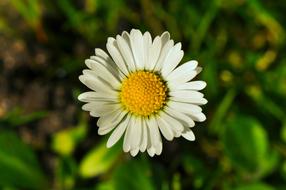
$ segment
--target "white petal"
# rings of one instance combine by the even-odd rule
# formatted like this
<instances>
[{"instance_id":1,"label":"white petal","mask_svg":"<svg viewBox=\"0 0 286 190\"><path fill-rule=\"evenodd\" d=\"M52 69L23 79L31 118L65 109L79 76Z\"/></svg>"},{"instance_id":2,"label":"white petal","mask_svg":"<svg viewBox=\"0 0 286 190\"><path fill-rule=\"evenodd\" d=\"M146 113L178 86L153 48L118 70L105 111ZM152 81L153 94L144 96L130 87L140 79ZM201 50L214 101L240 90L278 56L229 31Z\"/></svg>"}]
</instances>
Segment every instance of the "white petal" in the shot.
<instances>
[{"instance_id":1,"label":"white petal","mask_svg":"<svg viewBox=\"0 0 286 190\"><path fill-rule=\"evenodd\" d=\"M191 129L187 128L186 129L182 134L182 136L186 139L190 141L194 141L195 140L195 136Z\"/></svg>"},{"instance_id":2,"label":"white petal","mask_svg":"<svg viewBox=\"0 0 286 190\"><path fill-rule=\"evenodd\" d=\"M195 70L196 66L197 68L198 62L194 60L190 60L192 61L189 61L181 65L174 70L172 69L176 68L174 67L173 66L171 71L167 66L166 70L170 71L169 72L165 72L164 75L167 79L167 80L171 80L177 76L182 74L187 73L191 71Z\"/></svg>"},{"instance_id":3,"label":"white petal","mask_svg":"<svg viewBox=\"0 0 286 190\"><path fill-rule=\"evenodd\" d=\"M206 120L206 116L201 112L197 113L189 113L190 117L195 121L202 122Z\"/></svg>"},{"instance_id":4,"label":"white petal","mask_svg":"<svg viewBox=\"0 0 286 190\"><path fill-rule=\"evenodd\" d=\"M88 76L80 75L79 78L80 81L90 89L94 91L98 91L98 88L102 86L99 86L102 84L97 85L97 83L93 81L92 82L93 78ZM96 79L98 78L94 79L94 80L98 80Z\"/></svg>"},{"instance_id":5,"label":"white petal","mask_svg":"<svg viewBox=\"0 0 286 190\"><path fill-rule=\"evenodd\" d=\"M174 109L175 110L179 110L181 112L186 113L188 114L189 112L194 113L198 113L202 111L201 107L199 107L199 106L187 103L183 103L179 102L169 101L168 106Z\"/></svg>"},{"instance_id":6,"label":"white petal","mask_svg":"<svg viewBox=\"0 0 286 190\"><path fill-rule=\"evenodd\" d=\"M131 48L130 50L130 45L127 43L130 43L126 40L129 40L129 36L127 36L127 39L125 39L119 35L117 35L117 43L120 51L122 55L124 60L125 60L127 67L128 65L128 70L132 71L132 72L136 70L135 62L133 56ZM123 33L126 35L129 35L127 34Z\"/></svg>"},{"instance_id":7,"label":"white petal","mask_svg":"<svg viewBox=\"0 0 286 190\"><path fill-rule=\"evenodd\" d=\"M79 95L78 98L80 101L85 102L91 102L96 101L103 102L101 101L106 102L114 102L114 103L118 102L118 97L113 95L114 94L105 94L97 92L89 91L91 92L85 92Z\"/></svg>"},{"instance_id":8,"label":"white petal","mask_svg":"<svg viewBox=\"0 0 286 190\"><path fill-rule=\"evenodd\" d=\"M106 124L101 125L97 125L99 126L98 133L100 135L104 135L108 133L114 129L123 119L124 121L124 115L125 117L126 113L119 112L120 114L113 113L113 114L111 113L107 115L114 115L114 116L113 120L109 122L105 122Z\"/></svg>"},{"instance_id":9,"label":"white petal","mask_svg":"<svg viewBox=\"0 0 286 190\"><path fill-rule=\"evenodd\" d=\"M164 61L167 59L169 53L172 52L172 47L174 46L174 42L175 41L171 40L167 42L163 47L160 53L160 55L154 69L156 71L161 71L161 70L163 66Z\"/></svg>"},{"instance_id":10,"label":"white petal","mask_svg":"<svg viewBox=\"0 0 286 190\"><path fill-rule=\"evenodd\" d=\"M170 141L173 140L174 136L174 134L172 130L168 124L169 123L167 123L160 117L158 117L157 120L158 125L160 130L162 134L166 139Z\"/></svg>"},{"instance_id":11,"label":"white petal","mask_svg":"<svg viewBox=\"0 0 286 190\"><path fill-rule=\"evenodd\" d=\"M199 98L203 98L204 95L201 93L197 91L185 90L182 90L178 91L172 91L168 94L171 96L176 97L180 97L182 98L186 97Z\"/></svg>"},{"instance_id":12,"label":"white petal","mask_svg":"<svg viewBox=\"0 0 286 190\"><path fill-rule=\"evenodd\" d=\"M180 62L183 57L184 53L181 49L181 43L177 43L169 52L164 61L162 69L162 73L163 77L167 77L175 68Z\"/></svg>"},{"instance_id":13,"label":"white petal","mask_svg":"<svg viewBox=\"0 0 286 190\"><path fill-rule=\"evenodd\" d=\"M184 97L169 97L169 101L170 100L178 102L187 103L198 105L205 105L208 101L204 98L200 98Z\"/></svg>"},{"instance_id":14,"label":"white petal","mask_svg":"<svg viewBox=\"0 0 286 190\"><path fill-rule=\"evenodd\" d=\"M106 67L100 64L93 64L94 72L96 75L100 77L113 87L116 89L120 86L120 81L119 83L118 78L115 77ZM86 62L93 62L93 60L87 59Z\"/></svg>"},{"instance_id":15,"label":"white petal","mask_svg":"<svg viewBox=\"0 0 286 190\"><path fill-rule=\"evenodd\" d=\"M99 128L107 127L113 124L113 123L118 124L123 118L127 113L126 111L121 109L122 108L119 108L113 112L109 114L106 114L99 118L97 122L97 126L101 127Z\"/></svg>"},{"instance_id":16,"label":"white petal","mask_svg":"<svg viewBox=\"0 0 286 190\"><path fill-rule=\"evenodd\" d=\"M168 113L171 117L175 118L180 121L183 125L184 126L189 127L193 127L195 126L195 122L187 115L171 108L169 107L168 106L165 110L167 114Z\"/></svg>"},{"instance_id":17,"label":"white petal","mask_svg":"<svg viewBox=\"0 0 286 190\"><path fill-rule=\"evenodd\" d=\"M166 31L160 36L160 37L162 45L162 48L169 40L170 42L170 33Z\"/></svg>"},{"instance_id":18,"label":"white petal","mask_svg":"<svg viewBox=\"0 0 286 190\"><path fill-rule=\"evenodd\" d=\"M106 45L108 51L118 68L127 76L129 73L129 72L125 63L118 49L116 41L113 39L114 40L109 40Z\"/></svg>"},{"instance_id":19,"label":"white petal","mask_svg":"<svg viewBox=\"0 0 286 190\"><path fill-rule=\"evenodd\" d=\"M100 57L98 56L91 56L90 59L86 59L85 62L86 66L92 70L97 76L102 76L101 72L98 71L100 71L103 69L104 69L104 73L108 72L108 78L110 74L111 75L112 75L111 77L118 81L119 80L119 76L122 75L122 74L114 62L110 59L111 60L107 62ZM104 80L106 78L105 76Z\"/></svg>"},{"instance_id":20,"label":"white petal","mask_svg":"<svg viewBox=\"0 0 286 190\"><path fill-rule=\"evenodd\" d=\"M113 125L111 126L110 126L107 128L99 128L98 130L98 134L101 135L105 135L109 133L111 131L117 126Z\"/></svg>"},{"instance_id":21,"label":"white petal","mask_svg":"<svg viewBox=\"0 0 286 190\"><path fill-rule=\"evenodd\" d=\"M144 119L142 122L143 126L142 124L142 133L140 145L140 151L143 152L146 150L148 143L148 131L147 131L148 129L146 123L146 122Z\"/></svg>"},{"instance_id":22,"label":"white petal","mask_svg":"<svg viewBox=\"0 0 286 190\"><path fill-rule=\"evenodd\" d=\"M170 36L169 32L165 31L159 38L159 36L155 37L149 52L150 55L148 63L146 64L146 68L150 70L154 70L157 64L157 70L162 66L161 62L164 61L165 55L173 45L174 44L173 40L170 40ZM166 45L169 41L169 43L166 47ZM160 63L159 65L158 63L159 61ZM159 66L160 64L160 67Z\"/></svg>"},{"instance_id":23,"label":"white petal","mask_svg":"<svg viewBox=\"0 0 286 190\"><path fill-rule=\"evenodd\" d=\"M91 115L89 116L96 117L100 117L100 114L93 112L88 113Z\"/></svg>"},{"instance_id":24,"label":"white petal","mask_svg":"<svg viewBox=\"0 0 286 190\"><path fill-rule=\"evenodd\" d=\"M176 86L187 82L193 79L198 73L195 71L191 71L189 72L183 73L171 79L170 78L166 79L168 84L168 86L171 90L172 89Z\"/></svg>"},{"instance_id":25,"label":"white petal","mask_svg":"<svg viewBox=\"0 0 286 190\"><path fill-rule=\"evenodd\" d=\"M98 130L98 134L101 135L106 135L107 134L115 128L117 126L114 124L110 126L109 126L106 128L99 128Z\"/></svg>"},{"instance_id":26,"label":"white petal","mask_svg":"<svg viewBox=\"0 0 286 190\"><path fill-rule=\"evenodd\" d=\"M123 147L123 151L126 152L130 151L131 147L131 141L132 137L131 134L132 126L133 128L135 121L135 119L131 114L130 119L130 120L127 127L124 138Z\"/></svg>"},{"instance_id":27,"label":"white petal","mask_svg":"<svg viewBox=\"0 0 286 190\"><path fill-rule=\"evenodd\" d=\"M160 115L161 119L165 121L164 122L169 124L169 126L174 133L175 138L176 137L180 136L183 130L184 130L184 126L177 120L170 116L164 112L161 112Z\"/></svg>"},{"instance_id":28,"label":"white petal","mask_svg":"<svg viewBox=\"0 0 286 190\"><path fill-rule=\"evenodd\" d=\"M79 75L79 80L89 88L95 91L100 92L109 93L113 95L116 93L117 93L110 84L105 81L104 81L100 78L96 76L94 71L88 70L84 70L83 72L84 74L80 76ZM119 88L118 86L117 88Z\"/></svg>"},{"instance_id":29,"label":"white petal","mask_svg":"<svg viewBox=\"0 0 286 190\"><path fill-rule=\"evenodd\" d=\"M178 85L174 86L174 88L170 90L201 90L205 88L207 84L206 83L205 81L193 81L185 83Z\"/></svg>"},{"instance_id":30,"label":"white petal","mask_svg":"<svg viewBox=\"0 0 286 190\"><path fill-rule=\"evenodd\" d=\"M135 148L139 147L141 139L142 127L142 121L140 117L136 117L135 119L134 117L134 123L131 127L130 125L131 129L130 133L131 139L131 149L135 149Z\"/></svg>"},{"instance_id":31,"label":"white petal","mask_svg":"<svg viewBox=\"0 0 286 190\"><path fill-rule=\"evenodd\" d=\"M150 130L148 126L148 122L146 118L145 120L145 124L147 131L146 129L147 133L147 144L146 148L149 149L152 147L151 137L150 132Z\"/></svg>"},{"instance_id":32,"label":"white petal","mask_svg":"<svg viewBox=\"0 0 286 190\"><path fill-rule=\"evenodd\" d=\"M177 102L181 102L192 103L198 105L202 105L207 103L207 100L204 98L202 97L205 96L201 93L197 91L185 90L181 90L177 91L172 91L169 93L171 97L170 96L170 100L177 101Z\"/></svg>"},{"instance_id":33,"label":"white petal","mask_svg":"<svg viewBox=\"0 0 286 190\"><path fill-rule=\"evenodd\" d=\"M154 147L153 146L147 149L148 154L152 157L154 156L156 151Z\"/></svg>"},{"instance_id":34,"label":"white petal","mask_svg":"<svg viewBox=\"0 0 286 190\"><path fill-rule=\"evenodd\" d=\"M99 48L96 48L95 50L95 54L103 59L107 61L109 59L110 59L109 55L103 50Z\"/></svg>"},{"instance_id":35,"label":"white petal","mask_svg":"<svg viewBox=\"0 0 286 190\"><path fill-rule=\"evenodd\" d=\"M90 80L94 83L96 92L97 91L102 91L109 92L110 90L114 91L119 89L119 85L117 83L117 87L116 85L111 83L111 81L107 81L101 78L98 74L98 73L92 70L86 69L85 69L82 71L84 79L83 77L82 79L86 80ZM81 78L78 79L80 79L82 83L84 83L85 82L81 80Z\"/></svg>"},{"instance_id":36,"label":"white petal","mask_svg":"<svg viewBox=\"0 0 286 190\"><path fill-rule=\"evenodd\" d=\"M155 66L160 54L162 46L161 38L158 35L154 40L149 50L149 55L148 60L145 64L146 69L148 70L152 70L156 67Z\"/></svg>"},{"instance_id":37,"label":"white petal","mask_svg":"<svg viewBox=\"0 0 286 190\"><path fill-rule=\"evenodd\" d=\"M159 128L158 130L158 125L154 117L153 116L151 117L147 120L146 119L148 127L148 128L150 132L150 137L152 146L155 148L158 146L161 141L160 137Z\"/></svg>"},{"instance_id":38,"label":"white petal","mask_svg":"<svg viewBox=\"0 0 286 190\"><path fill-rule=\"evenodd\" d=\"M158 146L157 146L155 151L156 155L160 155L162 152L162 142L160 142ZM160 139L161 141L161 138Z\"/></svg>"},{"instance_id":39,"label":"white petal","mask_svg":"<svg viewBox=\"0 0 286 190\"><path fill-rule=\"evenodd\" d=\"M89 111L95 113L99 115L104 115L112 112L118 109L119 107L120 109L120 105L118 104L109 104L101 102L89 102L91 103L84 104L82 107L83 110L85 111Z\"/></svg>"},{"instance_id":40,"label":"white petal","mask_svg":"<svg viewBox=\"0 0 286 190\"><path fill-rule=\"evenodd\" d=\"M183 64L177 68L173 71L172 72L170 71L165 75L164 75L167 79L168 80L172 80L178 76L179 75L180 75L191 72L192 71L194 71L198 64L198 62L194 60L190 60L192 61L189 61ZM175 68L174 66L173 69Z\"/></svg>"},{"instance_id":41,"label":"white petal","mask_svg":"<svg viewBox=\"0 0 286 190\"><path fill-rule=\"evenodd\" d=\"M134 157L138 154L139 150L139 147L135 147L137 148L132 149L130 152L133 157Z\"/></svg>"},{"instance_id":42,"label":"white petal","mask_svg":"<svg viewBox=\"0 0 286 190\"><path fill-rule=\"evenodd\" d=\"M130 33L130 41L134 58L136 66L137 69L140 70L144 69L145 58L144 53L144 43L142 33L138 30L132 29Z\"/></svg>"},{"instance_id":43,"label":"white petal","mask_svg":"<svg viewBox=\"0 0 286 190\"><path fill-rule=\"evenodd\" d=\"M110 113L104 115L99 118L97 122L97 126L100 128L105 129L103 128L108 128L113 125L113 124L118 125L127 113L126 111L122 111L122 109L120 108Z\"/></svg>"},{"instance_id":44,"label":"white petal","mask_svg":"<svg viewBox=\"0 0 286 190\"><path fill-rule=\"evenodd\" d=\"M112 133L107 142L107 147L109 148L113 146L121 137L125 131L130 119L130 115L127 115L126 119L123 120L115 129Z\"/></svg>"},{"instance_id":45,"label":"white petal","mask_svg":"<svg viewBox=\"0 0 286 190\"><path fill-rule=\"evenodd\" d=\"M108 103L108 102L113 103L119 102L118 101L118 97L114 96L110 95L112 96L106 96L106 94L102 94L97 92L91 91L87 92L85 92L81 94L78 96L78 100L82 101L83 102L87 102L100 101L98 102L102 101Z\"/></svg>"},{"instance_id":46,"label":"white petal","mask_svg":"<svg viewBox=\"0 0 286 190\"><path fill-rule=\"evenodd\" d=\"M94 71L96 71L96 67L95 69L94 64L100 64L107 68L114 76L115 77L119 80L120 80L125 76L120 70L114 62L110 57L106 58L108 59L106 60L99 56L90 56L90 60L92 60L84 63L88 66L87 67Z\"/></svg>"},{"instance_id":47,"label":"white petal","mask_svg":"<svg viewBox=\"0 0 286 190\"><path fill-rule=\"evenodd\" d=\"M94 71L90 70L83 70L83 75L79 76L79 80L89 88L100 93L109 93L113 95L117 96L117 93L115 88L109 83L105 81L96 75ZM117 88L119 88L118 86Z\"/></svg>"},{"instance_id":48,"label":"white petal","mask_svg":"<svg viewBox=\"0 0 286 190\"><path fill-rule=\"evenodd\" d=\"M128 69L130 69L130 71L134 71L132 70L136 71L136 65L133 54L131 44L130 36L128 32L124 31L123 33L122 31L122 36L125 41L126 42L128 46L132 57L133 63L134 64L128 65Z\"/></svg>"},{"instance_id":49,"label":"white petal","mask_svg":"<svg viewBox=\"0 0 286 190\"><path fill-rule=\"evenodd\" d=\"M90 115L94 117L101 117L105 115L107 115L111 113L120 109L120 108L119 104L116 104L108 102L90 102L92 103L87 103L91 105L89 105L85 104L82 109L84 110L84 109L90 109ZM86 110L84 111L88 111ZM87 107L84 107L85 106Z\"/></svg>"},{"instance_id":50,"label":"white petal","mask_svg":"<svg viewBox=\"0 0 286 190\"><path fill-rule=\"evenodd\" d=\"M198 71L193 69L193 64L191 61L184 64L177 68L166 77L166 79L168 82L169 83L173 83L177 84L184 83L193 79L198 73Z\"/></svg>"},{"instance_id":51,"label":"white petal","mask_svg":"<svg viewBox=\"0 0 286 190\"><path fill-rule=\"evenodd\" d=\"M144 55L145 59L144 66L145 69L149 68L149 62L148 64L149 58L150 51L149 53L152 44L152 40L151 36L149 32L145 32L143 36L144 46Z\"/></svg>"},{"instance_id":52,"label":"white petal","mask_svg":"<svg viewBox=\"0 0 286 190\"><path fill-rule=\"evenodd\" d=\"M202 67L198 67L194 70L196 70L198 74L202 71Z\"/></svg>"}]
</instances>

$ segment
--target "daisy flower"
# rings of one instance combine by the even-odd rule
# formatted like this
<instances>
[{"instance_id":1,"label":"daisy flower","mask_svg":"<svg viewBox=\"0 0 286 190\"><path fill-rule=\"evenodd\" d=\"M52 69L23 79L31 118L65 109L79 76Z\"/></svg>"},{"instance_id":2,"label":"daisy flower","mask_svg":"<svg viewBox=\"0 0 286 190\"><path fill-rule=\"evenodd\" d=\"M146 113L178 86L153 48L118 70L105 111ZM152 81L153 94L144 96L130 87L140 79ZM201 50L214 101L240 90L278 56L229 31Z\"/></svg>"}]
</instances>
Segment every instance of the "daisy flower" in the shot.
<instances>
[{"instance_id":1,"label":"daisy flower","mask_svg":"<svg viewBox=\"0 0 286 190\"><path fill-rule=\"evenodd\" d=\"M104 135L112 131L107 143L107 147L111 147L124 135L123 152L130 152L132 156L137 155L139 151L143 152L147 150L149 156L160 155L162 151L162 140L161 135L169 141L181 136L190 141L194 141L195 137L191 129L195 126L195 122L202 122L207 118L202 112L200 105L208 103L203 94L198 91L203 89L207 84L203 81L191 81L197 74L201 72L202 68L198 66L198 62L194 60L179 65L184 53L181 49L181 43L174 44L168 32L164 32L161 36L157 36L152 40L150 33L146 31L143 35L139 30L132 29L130 33L124 31L121 35L117 35L116 38L109 37L106 45L109 55L101 49L95 49L95 55L86 60L85 63L88 69L83 70L83 74L79 76L79 80L88 87L91 91L80 94L78 100L87 103L83 105L82 109L89 112L92 117L99 117L97 124L99 135Z\"/></svg>"}]
</instances>

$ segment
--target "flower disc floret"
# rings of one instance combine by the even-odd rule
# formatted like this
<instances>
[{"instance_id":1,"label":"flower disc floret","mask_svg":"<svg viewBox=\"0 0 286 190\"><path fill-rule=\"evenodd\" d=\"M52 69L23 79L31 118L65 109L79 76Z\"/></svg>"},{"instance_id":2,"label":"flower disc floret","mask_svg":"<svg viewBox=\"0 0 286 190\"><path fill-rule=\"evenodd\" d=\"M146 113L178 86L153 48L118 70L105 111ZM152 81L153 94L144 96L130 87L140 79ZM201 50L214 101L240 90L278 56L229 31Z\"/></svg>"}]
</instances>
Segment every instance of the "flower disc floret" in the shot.
<instances>
[{"instance_id":1,"label":"flower disc floret","mask_svg":"<svg viewBox=\"0 0 286 190\"><path fill-rule=\"evenodd\" d=\"M120 96L120 100L125 109L130 112L136 115L144 116L148 116L157 112L164 107L166 103L167 95L167 87L158 75L152 72L146 71L138 71L131 74L122 82L122 86Z\"/></svg>"}]
</instances>

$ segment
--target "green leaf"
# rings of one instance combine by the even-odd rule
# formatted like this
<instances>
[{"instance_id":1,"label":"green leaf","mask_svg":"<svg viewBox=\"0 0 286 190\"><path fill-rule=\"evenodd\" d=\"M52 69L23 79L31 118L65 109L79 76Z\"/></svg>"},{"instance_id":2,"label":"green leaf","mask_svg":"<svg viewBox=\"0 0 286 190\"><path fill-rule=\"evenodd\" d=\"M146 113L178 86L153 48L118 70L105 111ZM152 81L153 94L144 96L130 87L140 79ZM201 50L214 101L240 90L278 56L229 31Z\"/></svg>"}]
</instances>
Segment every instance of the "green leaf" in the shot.
<instances>
[{"instance_id":1,"label":"green leaf","mask_svg":"<svg viewBox=\"0 0 286 190\"><path fill-rule=\"evenodd\" d=\"M106 147L105 142L97 146L93 149L85 156L84 157L81 162L79 168L80 175L85 178L88 178L96 176L104 173L108 171L113 165L115 163L121 152L121 143L118 143L111 148L110 149Z\"/></svg>"},{"instance_id":2,"label":"green leaf","mask_svg":"<svg viewBox=\"0 0 286 190\"><path fill-rule=\"evenodd\" d=\"M6 114L3 118L0 118L0 127L12 126L18 126L29 123L42 118L46 116L49 113L45 111L39 111L28 114L24 114L22 109L18 107L16 108Z\"/></svg>"},{"instance_id":3,"label":"green leaf","mask_svg":"<svg viewBox=\"0 0 286 190\"><path fill-rule=\"evenodd\" d=\"M265 131L258 121L253 118L246 116L237 116L230 119L226 126L225 131L223 135L223 141L226 154L229 158L234 166L235 167L242 171L252 175L253 178L258 178L264 175L269 172L274 168L277 163L278 159L278 155L273 152L269 150L268 139Z\"/></svg>"},{"instance_id":4,"label":"green leaf","mask_svg":"<svg viewBox=\"0 0 286 190\"><path fill-rule=\"evenodd\" d=\"M285 113L281 106L282 105L277 104L273 99L265 95L262 90L261 87L253 85L254 86L248 86L245 90L246 92L250 97L257 105L257 109L258 109L274 116L275 117L280 120L283 121L285 117ZM282 102L281 104L283 105Z\"/></svg>"},{"instance_id":5,"label":"green leaf","mask_svg":"<svg viewBox=\"0 0 286 190\"><path fill-rule=\"evenodd\" d=\"M78 126L66 129L63 130L58 132L53 135L52 142L52 149L59 154L66 156L72 154L75 148L76 144L80 142L86 135L86 131L87 125L85 120L84 120L80 122Z\"/></svg>"},{"instance_id":6,"label":"green leaf","mask_svg":"<svg viewBox=\"0 0 286 190\"><path fill-rule=\"evenodd\" d=\"M157 176L151 176L154 175L151 171L151 169L148 160L143 158L143 155L142 157L138 159L134 158L131 160L126 160L117 166L112 173L112 174L108 180L100 182L96 187L96 190L119 190L124 189L145 190L153 190L155 189L153 181L152 180ZM158 182L161 183L163 182Z\"/></svg>"},{"instance_id":7,"label":"green leaf","mask_svg":"<svg viewBox=\"0 0 286 190\"><path fill-rule=\"evenodd\" d=\"M251 184L239 186L240 187L235 188L235 190L274 190L274 188L268 185L261 183L254 183L256 184Z\"/></svg>"},{"instance_id":8,"label":"green leaf","mask_svg":"<svg viewBox=\"0 0 286 190\"><path fill-rule=\"evenodd\" d=\"M1 131L0 136L0 186L7 186L23 188L32 189L43 189L47 188L46 183L46 179L41 170L38 164L37 160L33 151L26 145L12 132L5 131Z\"/></svg>"},{"instance_id":9,"label":"green leaf","mask_svg":"<svg viewBox=\"0 0 286 190\"><path fill-rule=\"evenodd\" d=\"M59 154L64 155L69 155L73 152L75 147L75 143L70 134L70 130L63 130L58 132L53 136L52 143L52 149Z\"/></svg>"},{"instance_id":10,"label":"green leaf","mask_svg":"<svg viewBox=\"0 0 286 190\"><path fill-rule=\"evenodd\" d=\"M219 104L216 110L212 120L209 126L210 127L210 131L216 133L221 130L220 126L222 125L223 119L227 113L227 112L231 106L234 99L236 95L236 93L235 89L230 89L223 98L221 102Z\"/></svg>"},{"instance_id":11,"label":"green leaf","mask_svg":"<svg viewBox=\"0 0 286 190\"><path fill-rule=\"evenodd\" d=\"M205 166L202 160L194 155L186 154L184 154L183 157L182 163L186 172L191 175L193 175L192 179L192 183L195 188L197 189L202 188L203 185L206 181L209 174L209 169L205 167ZM209 185L209 180L208 183Z\"/></svg>"},{"instance_id":12,"label":"green leaf","mask_svg":"<svg viewBox=\"0 0 286 190\"><path fill-rule=\"evenodd\" d=\"M109 181L100 183L96 186L96 190L115 190L114 183L113 185L112 181Z\"/></svg>"},{"instance_id":13,"label":"green leaf","mask_svg":"<svg viewBox=\"0 0 286 190\"><path fill-rule=\"evenodd\" d=\"M25 21L33 27L36 27L37 25L40 21L41 14L41 10L40 1L36 0L29 0L25 1L17 0L11 0L12 5L14 6L17 11L25 20Z\"/></svg>"},{"instance_id":14,"label":"green leaf","mask_svg":"<svg viewBox=\"0 0 286 190\"><path fill-rule=\"evenodd\" d=\"M281 173L281 175L285 181L286 179L286 160L284 160L281 167L281 172L280 170Z\"/></svg>"},{"instance_id":15,"label":"green leaf","mask_svg":"<svg viewBox=\"0 0 286 190\"><path fill-rule=\"evenodd\" d=\"M200 20L201 20L197 30L197 34L193 40L193 49L196 51L200 50L201 45L204 39L206 39L206 35L210 27L212 22L214 21L216 16L219 11L219 2L221 1L211 1L210 4L209 8L201 18Z\"/></svg>"},{"instance_id":16,"label":"green leaf","mask_svg":"<svg viewBox=\"0 0 286 190\"><path fill-rule=\"evenodd\" d=\"M283 126L282 126L280 134L283 141L284 142L286 143L286 120L283 122Z\"/></svg>"},{"instance_id":17,"label":"green leaf","mask_svg":"<svg viewBox=\"0 0 286 190\"><path fill-rule=\"evenodd\" d=\"M74 186L77 173L77 166L75 160L71 157L62 157L57 160L56 165L55 178L56 176L57 183L55 188L58 189L67 189L65 190L72 189Z\"/></svg>"},{"instance_id":18,"label":"green leaf","mask_svg":"<svg viewBox=\"0 0 286 190\"><path fill-rule=\"evenodd\" d=\"M172 189L175 190L181 190L181 177L179 173L175 173L172 180Z\"/></svg>"},{"instance_id":19,"label":"green leaf","mask_svg":"<svg viewBox=\"0 0 286 190\"><path fill-rule=\"evenodd\" d=\"M133 159L119 166L115 171L112 180L114 184L115 189L126 189L147 190L151 190L155 189L153 184L151 180L152 179L152 175L151 170L149 164L147 160L143 159L135 160L137 159Z\"/></svg>"}]
</instances>

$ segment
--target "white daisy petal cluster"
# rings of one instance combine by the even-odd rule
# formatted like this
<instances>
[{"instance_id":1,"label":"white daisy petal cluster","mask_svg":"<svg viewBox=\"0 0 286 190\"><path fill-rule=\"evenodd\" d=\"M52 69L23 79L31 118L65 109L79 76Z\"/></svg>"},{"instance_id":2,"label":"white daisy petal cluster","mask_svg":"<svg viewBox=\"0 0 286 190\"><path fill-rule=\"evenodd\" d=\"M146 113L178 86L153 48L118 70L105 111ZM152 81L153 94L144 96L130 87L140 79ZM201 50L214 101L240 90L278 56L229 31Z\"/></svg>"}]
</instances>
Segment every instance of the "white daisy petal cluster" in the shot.
<instances>
[{"instance_id":1,"label":"white daisy petal cluster","mask_svg":"<svg viewBox=\"0 0 286 190\"><path fill-rule=\"evenodd\" d=\"M95 55L86 60L85 63L88 69L83 70L83 74L78 79L92 91L85 92L79 95L78 100L87 103L83 105L82 109L89 112L92 117L99 117L97 124L98 126L98 134L103 135L112 132L107 142L107 147L111 147L124 135L123 150L126 152L130 152L132 156L137 155L139 151L143 152L147 151L150 156L160 155L162 151L162 142L161 135L166 139L170 141L177 137L181 136L190 141L194 141L195 137L191 129L195 126L195 122L202 122L207 118L202 112L200 105L204 105L208 102L200 91L207 85L204 81L191 81L197 74L201 72L202 68L198 66L198 62L194 60L179 65L184 53L181 49L181 43L174 44L168 32L164 32L161 36L157 36L152 40L150 33L146 31L143 35L139 30L132 29L130 33L124 31L121 35L117 35L116 38L109 37L106 45L109 55L100 49L95 49Z\"/></svg>"}]
</instances>

